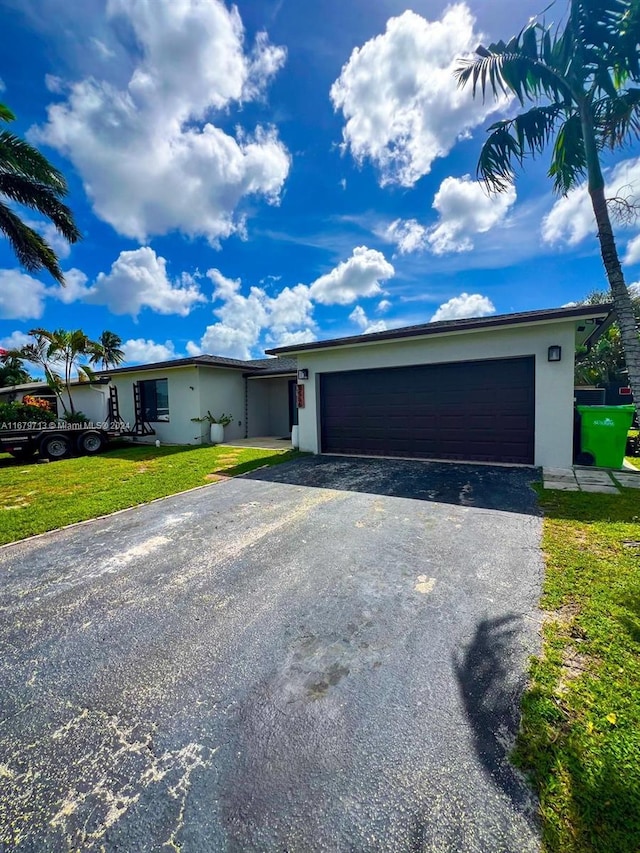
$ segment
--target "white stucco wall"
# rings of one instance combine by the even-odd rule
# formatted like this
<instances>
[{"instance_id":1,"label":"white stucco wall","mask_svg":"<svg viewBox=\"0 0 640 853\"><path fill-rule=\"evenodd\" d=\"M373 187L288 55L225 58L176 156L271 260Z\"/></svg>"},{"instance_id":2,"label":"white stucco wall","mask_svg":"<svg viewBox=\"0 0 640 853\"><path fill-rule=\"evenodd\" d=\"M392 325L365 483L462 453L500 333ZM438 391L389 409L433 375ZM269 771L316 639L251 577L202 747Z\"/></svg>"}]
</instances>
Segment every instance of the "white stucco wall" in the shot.
<instances>
[{"instance_id":1,"label":"white stucco wall","mask_svg":"<svg viewBox=\"0 0 640 853\"><path fill-rule=\"evenodd\" d=\"M242 370L204 367L199 366L197 370L199 375L200 403L199 416L205 416L209 409L214 417L219 417L223 414L231 415L234 419L224 430L225 441L245 437L245 381ZM201 434L206 437L205 444L208 440L209 424L203 423ZM198 423L192 426L199 427Z\"/></svg>"},{"instance_id":2,"label":"white stucco wall","mask_svg":"<svg viewBox=\"0 0 640 853\"><path fill-rule=\"evenodd\" d=\"M267 383L262 379L253 379L249 378L247 382L248 415L247 432L247 437L265 436L270 435L269 418L269 389Z\"/></svg>"},{"instance_id":3,"label":"white stucco wall","mask_svg":"<svg viewBox=\"0 0 640 853\"><path fill-rule=\"evenodd\" d=\"M86 385L72 386L71 391L75 410L83 413L87 419L95 424L102 423L107 421L108 411L108 399L109 391L108 386L87 383ZM64 413L64 408L58 400L58 416L61 417ZM67 394L63 390L63 399L68 406Z\"/></svg>"},{"instance_id":4,"label":"white stucco wall","mask_svg":"<svg viewBox=\"0 0 640 853\"><path fill-rule=\"evenodd\" d=\"M284 437L290 434L289 415L289 381L294 377L290 376L277 377L253 378L248 379L248 402L249 406L248 431L248 437L263 436L271 436Z\"/></svg>"},{"instance_id":5,"label":"white stucco wall","mask_svg":"<svg viewBox=\"0 0 640 853\"><path fill-rule=\"evenodd\" d=\"M320 445L319 402L319 373L338 371L523 356L535 356L536 371L535 406L535 465L567 467L572 464L574 361L575 351L575 320L496 328L490 331L482 330L453 334L433 335L420 339L404 339L298 353L298 367L309 369L309 379L305 383L305 408L299 410L299 432L300 450L318 454ZM547 348L556 344L562 346L562 360L558 363L548 363Z\"/></svg>"},{"instance_id":6,"label":"white stucco wall","mask_svg":"<svg viewBox=\"0 0 640 853\"><path fill-rule=\"evenodd\" d=\"M168 379L169 422L154 422L150 425L157 431L155 435L138 438L137 441L152 443L157 439L166 444L200 444L202 440L201 424L191 422L191 418L200 416L198 371L196 367L188 366L179 368L137 371L114 375L112 381L118 390L120 413L123 420L129 423L132 429L135 422L133 387L134 382L143 380Z\"/></svg>"}]
</instances>

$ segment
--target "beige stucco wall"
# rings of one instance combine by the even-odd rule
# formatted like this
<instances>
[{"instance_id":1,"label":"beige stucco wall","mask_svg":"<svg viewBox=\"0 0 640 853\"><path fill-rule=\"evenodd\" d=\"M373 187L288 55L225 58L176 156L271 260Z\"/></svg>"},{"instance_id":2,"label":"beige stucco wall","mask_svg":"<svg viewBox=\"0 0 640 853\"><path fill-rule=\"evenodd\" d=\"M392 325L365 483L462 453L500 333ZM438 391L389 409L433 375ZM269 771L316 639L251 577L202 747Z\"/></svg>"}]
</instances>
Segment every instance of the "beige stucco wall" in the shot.
<instances>
[{"instance_id":1,"label":"beige stucco wall","mask_svg":"<svg viewBox=\"0 0 640 853\"><path fill-rule=\"evenodd\" d=\"M168 379L169 417L169 422L154 422L150 424L156 431L155 435L138 438L138 441L152 443L157 439L166 444L200 444L202 440L201 424L193 423L191 418L200 416L198 369L192 366L179 368L135 371L114 375L112 381L118 390L120 413L123 420L129 423L132 429L135 422L133 391L134 382L143 380Z\"/></svg>"},{"instance_id":2,"label":"beige stucco wall","mask_svg":"<svg viewBox=\"0 0 640 853\"><path fill-rule=\"evenodd\" d=\"M223 414L231 415L233 420L224 430L225 441L245 437L245 382L242 370L198 367L200 403L199 416L205 416L209 409L214 417L219 417ZM208 443L209 423L203 423L201 431L204 443ZM193 424L196 428L201 425Z\"/></svg>"},{"instance_id":3,"label":"beige stucco wall","mask_svg":"<svg viewBox=\"0 0 640 853\"><path fill-rule=\"evenodd\" d=\"M434 335L419 339L407 339L298 353L298 367L309 369L309 380L303 383L306 387L304 409L299 410L299 438L301 451L319 453L320 437L319 412L319 374L325 372L497 358L534 355L536 365L535 412L535 465L567 467L572 464L574 359L575 351L575 320L465 332L453 335ZM556 344L562 345L562 360L558 363L548 363L547 348Z\"/></svg>"},{"instance_id":4,"label":"beige stucco wall","mask_svg":"<svg viewBox=\"0 0 640 853\"><path fill-rule=\"evenodd\" d=\"M263 436L273 436L284 437L290 435L289 420L289 398L288 383L293 377L289 376L277 377L253 378L248 379L248 437Z\"/></svg>"}]
</instances>

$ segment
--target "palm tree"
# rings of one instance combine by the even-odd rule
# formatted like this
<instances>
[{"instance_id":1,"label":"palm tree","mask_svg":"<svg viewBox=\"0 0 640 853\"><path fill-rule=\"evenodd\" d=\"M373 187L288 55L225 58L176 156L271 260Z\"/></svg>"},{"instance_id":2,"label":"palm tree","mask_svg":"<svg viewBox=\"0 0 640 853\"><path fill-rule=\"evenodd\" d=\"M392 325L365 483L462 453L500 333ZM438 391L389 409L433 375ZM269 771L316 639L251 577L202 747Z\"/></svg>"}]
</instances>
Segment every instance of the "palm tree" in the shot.
<instances>
[{"instance_id":1,"label":"palm tree","mask_svg":"<svg viewBox=\"0 0 640 853\"><path fill-rule=\"evenodd\" d=\"M480 88L483 98L489 88L495 98L512 92L523 107L527 101L535 105L517 116L493 123L481 151L477 171L490 192L502 192L514 182L517 166L523 167L526 157L539 155L548 144L553 143L549 173L557 193L565 195L586 177L596 222L602 257L617 317L631 388L640 415L640 339L613 234L600 157L605 149L615 150L640 136L640 89L630 84L640 83L640 0L570 0L565 28L553 29L534 20L506 44L502 41L477 49L475 58L461 61L456 73L460 87L472 82L474 98Z\"/></svg>"},{"instance_id":2,"label":"palm tree","mask_svg":"<svg viewBox=\"0 0 640 853\"><path fill-rule=\"evenodd\" d=\"M71 385L74 369L79 377L91 381L94 376L93 371L85 364L81 363L80 358L91 358L98 351L99 343L90 340L82 330L67 331L63 329L53 331L37 328L28 332L35 339L35 343L26 345L19 352L20 357L39 365L43 368L47 382L57 395L63 407L65 414L73 416L76 412L71 392ZM66 401L63 396L63 389L66 394Z\"/></svg>"},{"instance_id":3,"label":"palm tree","mask_svg":"<svg viewBox=\"0 0 640 853\"><path fill-rule=\"evenodd\" d=\"M0 387L7 387L15 385L19 385L30 381L31 377L29 373L25 368L22 359L6 350L0 350Z\"/></svg>"},{"instance_id":4,"label":"palm tree","mask_svg":"<svg viewBox=\"0 0 640 853\"><path fill-rule=\"evenodd\" d=\"M69 243L74 243L82 237L74 221L71 210L60 200L68 194L68 187L62 174L35 148L5 128L0 133L0 195L9 202L20 204L37 211L51 222ZM29 272L37 272L45 268L59 283L64 284L64 278L56 254L40 234L25 224L7 203L0 201L0 229L8 239L21 265ZM0 103L0 122L8 123L15 120L15 116L5 105Z\"/></svg>"},{"instance_id":5,"label":"palm tree","mask_svg":"<svg viewBox=\"0 0 640 853\"><path fill-rule=\"evenodd\" d=\"M121 348L122 340L117 334L107 330L104 330L97 341L97 348L90 358L90 363L95 364L102 364L104 370L108 370L109 367L116 367L124 361L124 352Z\"/></svg>"}]
</instances>

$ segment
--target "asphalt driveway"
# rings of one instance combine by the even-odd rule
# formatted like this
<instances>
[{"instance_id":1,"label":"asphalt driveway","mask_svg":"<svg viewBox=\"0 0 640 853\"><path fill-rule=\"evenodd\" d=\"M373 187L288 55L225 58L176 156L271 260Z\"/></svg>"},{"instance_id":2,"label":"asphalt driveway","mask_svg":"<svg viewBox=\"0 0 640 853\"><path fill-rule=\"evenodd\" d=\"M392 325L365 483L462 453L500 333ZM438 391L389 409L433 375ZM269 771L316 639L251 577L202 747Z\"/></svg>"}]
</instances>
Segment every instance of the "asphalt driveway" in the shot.
<instances>
[{"instance_id":1,"label":"asphalt driveway","mask_svg":"<svg viewBox=\"0 0 640 853\"><path fill-rule=\"evenodd\" d=\"M530 470L322 457L304 459L0 549L0 849L32 851L316 851L537 851L534 801L507 761L528 657L539 648L540 528Z\"/></svg>"}]
</instances>

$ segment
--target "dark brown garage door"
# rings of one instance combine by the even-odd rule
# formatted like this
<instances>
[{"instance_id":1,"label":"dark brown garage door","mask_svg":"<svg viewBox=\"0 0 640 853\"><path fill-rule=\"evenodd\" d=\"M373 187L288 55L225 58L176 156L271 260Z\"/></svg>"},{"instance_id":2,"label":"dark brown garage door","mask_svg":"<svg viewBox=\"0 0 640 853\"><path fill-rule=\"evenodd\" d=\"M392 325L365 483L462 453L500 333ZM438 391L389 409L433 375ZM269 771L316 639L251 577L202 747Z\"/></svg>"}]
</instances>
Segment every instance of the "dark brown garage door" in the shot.
<instances>
[{"instance_id":1,"label":"dark brown garage door","mask_svg":"<svg viewBox=\"0 0 640 853\"><path fill-rule=\"evenodd\" d=\"M321 415L321 447L323 452L330 453L508 462L532 464L534 460L534 357L518 358L329 373L320 375Z\"/></svg>"}]
</instances>

